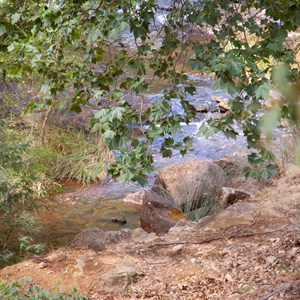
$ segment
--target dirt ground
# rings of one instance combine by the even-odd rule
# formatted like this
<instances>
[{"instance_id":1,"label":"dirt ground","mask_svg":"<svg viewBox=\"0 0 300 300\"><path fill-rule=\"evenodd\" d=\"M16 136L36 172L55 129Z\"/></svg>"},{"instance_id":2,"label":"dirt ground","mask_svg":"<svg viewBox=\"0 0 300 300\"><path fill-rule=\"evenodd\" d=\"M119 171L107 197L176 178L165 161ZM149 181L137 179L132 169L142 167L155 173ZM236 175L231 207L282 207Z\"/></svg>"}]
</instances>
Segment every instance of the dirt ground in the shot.
<instances>
[{"instance_id":1,"label":"dirt ground","mask_svg":"<svg viewBox=\"0 0 300 300\"><path fill-rule=\"evenodd\" d=\"M225 223L223 229L202 229L191 227L162 236L150 234L142 238L108 246L106 251L98 252L88 249L79 249L63 248L51 253L45 257L37 257L0 270L0 280L6 279L11 280L25 276L29 276L44 289L50 289L54 286L59 286L61 290L71 291L75 286L79 293L86 295L90 299L215 299L235 300L242 299L258 299L262 300L273 299L300 299L300 169L291 166L285 175L275 180L272 185L264 189L252 202L258 205L257 215L251 224L227 227ZM111 292L103 291L100 279L102 275L121 266L132 267L136 272L134 278L130 279L125 289L120 292Z\"/></svg>"}]
</instances>

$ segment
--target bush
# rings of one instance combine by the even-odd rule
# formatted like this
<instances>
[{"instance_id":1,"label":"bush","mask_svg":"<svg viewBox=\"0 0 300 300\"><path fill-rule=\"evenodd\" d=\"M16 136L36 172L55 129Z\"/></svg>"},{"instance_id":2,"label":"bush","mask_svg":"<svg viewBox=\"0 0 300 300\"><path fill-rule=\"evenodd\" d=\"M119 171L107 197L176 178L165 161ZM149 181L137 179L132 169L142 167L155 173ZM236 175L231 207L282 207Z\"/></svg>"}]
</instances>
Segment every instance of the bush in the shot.
<instances>
[{"instance_id":1,"label":"bush","mask_svg":"<svg viewBox=\"0 0 300 300\"><path fill-rule=\"evenodd\" d=\"M1 229L0 236L1 243L0 256L0 263L11 259L13 255L10 245L13 239L15 244L20 244L19 256L23 256L24 252L29 252L35 250L42 250L39 245L34 246L29 243L31 239L26 235L34 233L37 229L35 217L38 209L43 203L42 199L46 196L46 186L50 183L43 178L38 176L42 173L34 165L32 161L25 158L28 150L28 145L24 143L12 142L8 136L6 131L2 130L0 133L0 225Z\"/></svg>"},{"instance_id":2,"label":"bush","mask_svg":"<svg viewBox=\"0 0 300 300\"><path fill-rule=\"evenodd\" d=\"M32 235L38 232L38 225L35 220L39 207L46 204L45 200L48 193L59 187L53 180L74 179L85 185L97 180L103 180L106 175L106 168L105 163L112 161L112 154L108 149L99 135L90 136L79 130L58 128L53 126L48 126L43 144L41 140L39 127L36 123L29 126L20 117L18 123L14 120L7 121L0 131L0 242L0 266L6 263L19 260L30 252L40 252L42 249L41 245L32 245Z\"/></svg>"},{"instance_id":3,"label":"bush","mask_svg":"<svg viewBox=\"0 0 300 300\"><path fill-rule=\"evenodd\" d=\"M24 300L22 299L34 300L38 299L45 300L87 300L87 298L83 296L77 295L76 288L72 293L62 292L55 292L56 287L52 291L46 290L42 290L39 285L33 284L31 283L32 279L29 277L25 277L18 281L14 281L10 283L6 282L0 282L0 298L3 300Z\"/></svg>"}]
</instances>

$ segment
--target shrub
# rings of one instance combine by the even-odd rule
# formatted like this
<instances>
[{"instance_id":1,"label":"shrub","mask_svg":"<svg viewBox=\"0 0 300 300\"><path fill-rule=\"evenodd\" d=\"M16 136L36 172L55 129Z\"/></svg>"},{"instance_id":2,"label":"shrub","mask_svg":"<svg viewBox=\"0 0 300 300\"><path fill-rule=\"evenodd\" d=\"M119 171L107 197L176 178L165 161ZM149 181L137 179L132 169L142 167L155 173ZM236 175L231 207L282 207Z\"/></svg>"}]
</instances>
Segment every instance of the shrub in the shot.
<instances>
[{"instance_id":1,"label":"shrub","mask_svg":"<svg viewBox=\"0 0 300 300\"><path fill-rule=\"evenodd\" d=\"M85 296L78 295L76 289L71 293L63 292L56 292L56 287L52 291L46 290L42 290L39 285L33 284L31 283L32 279L29 277L25 277L18 281L14 281L10 283L6 282L0 282L0 298L3 300L24 300L22 299L34 300L38 299L45 300L87 300Z\"/></svg>"},{"instance_id":2,"label":"shrub","mask_svg":"<svg viewBox=\"0 0 300 300\"><path fill-rule=\"evenodd\" d=\"M28 150L28 145L23 143L12 142L7 135L7 132L2 130L0 133L0 225L1 229L0 236L1 243L0 258L0 266L4 259L6 261L12 258L13 254L10 250L10 245L12 240L17 241L23 246L20 250L19 255L22 255L25 251L39 250L41 247L30 247L28 242L31 239L28 237L25 244L24 236L31 234L38 229L35 223L35 217L37 210L43 203L42 199L46 196L45 182L39 181L39 170L34 167L30 160L27 160L25 155Z\"/></svg>"}]
</instances>

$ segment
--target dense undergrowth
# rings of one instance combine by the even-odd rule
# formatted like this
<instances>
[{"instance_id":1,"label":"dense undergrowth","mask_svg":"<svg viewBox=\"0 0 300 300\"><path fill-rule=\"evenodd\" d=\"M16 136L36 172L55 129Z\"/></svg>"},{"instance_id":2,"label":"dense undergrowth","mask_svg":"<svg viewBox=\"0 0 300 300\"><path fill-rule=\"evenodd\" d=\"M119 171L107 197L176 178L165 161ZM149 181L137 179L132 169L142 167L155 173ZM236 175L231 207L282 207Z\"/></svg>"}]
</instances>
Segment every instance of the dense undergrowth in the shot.
<instances>
[{"instance_id":1,"label":"dense undergrowth","mask_svg":"<svg viewBox=\"0 0 300 300\"><path fill-rule=\"evenodd\" d=\"M0 236L0 267L18 261L31 253L42 252L43 245L34 244L34 235L38 233L39 227L36 219L40 206L49 206L48 193L58 192L60 188L59 181L67 179L77 180L79 184L87 185L94 181L104 180L106 175L106 163L112 161L112 155L103 142L101 136L88 134L82 130L58 127L48 124L43 143L41 139L41 124L37 123L28 125L21 116L11 116L2 122L0 130L0 225L1 229Z\"/></svg>"}]
</instances>

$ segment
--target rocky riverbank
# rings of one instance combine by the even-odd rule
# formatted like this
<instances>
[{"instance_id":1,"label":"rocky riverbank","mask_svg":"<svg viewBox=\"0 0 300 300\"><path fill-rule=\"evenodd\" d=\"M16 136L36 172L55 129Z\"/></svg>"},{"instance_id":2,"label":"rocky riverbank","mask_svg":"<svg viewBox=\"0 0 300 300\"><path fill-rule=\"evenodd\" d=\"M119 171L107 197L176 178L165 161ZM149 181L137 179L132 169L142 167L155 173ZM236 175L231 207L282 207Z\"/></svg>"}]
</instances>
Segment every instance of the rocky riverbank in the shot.
<instances>
[{"instance_id":1,"label":"rocky riverbank","mask_svg":"<svg viewBox=\"0 0 300 300\"><path fill-rule=\"evenodd\" d=\"M207 219L197 222L180 221L164 235L157 235L153 233L147 233L140 229L131 230L127 229L127 233L113 232L103 235L103 248L93 250L79 244L57 250L44 257L37 257L0 270L0 279L12 280L24 276L32 276L33 282L39 284L44 288L50 288L57 284L65 290L70 290L75 286L81 294L86 294L89 299L260 299L300 299L300 231L299 227L300 205L300 169L292 165L284 176L277 179L269 186L264 188L258 195L243 202L236 203Z\"/></svg>"}]
</instances>

